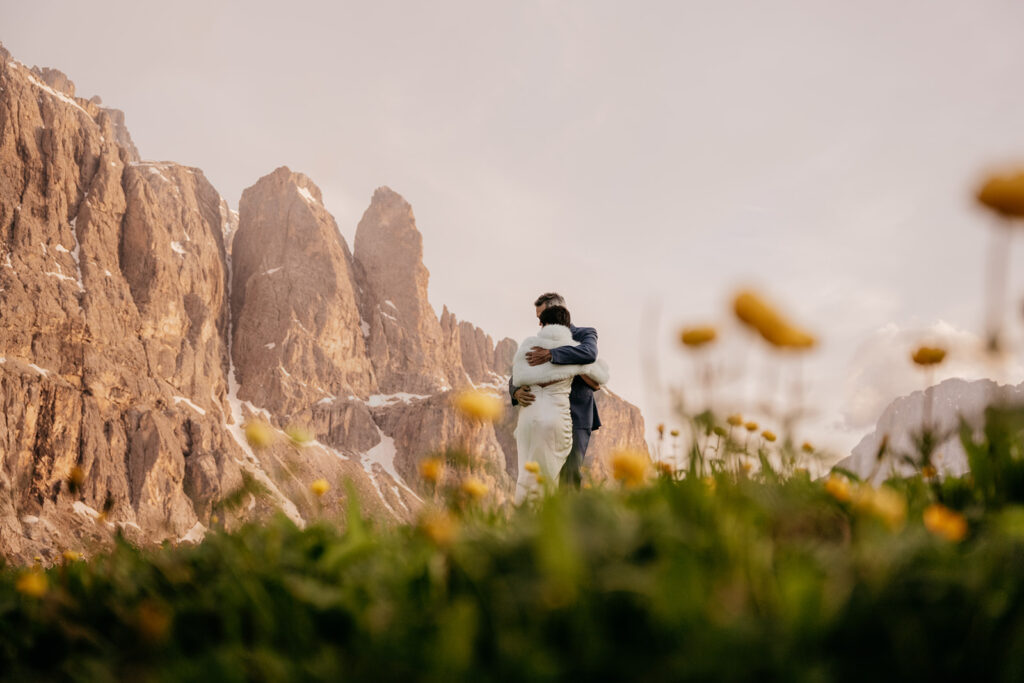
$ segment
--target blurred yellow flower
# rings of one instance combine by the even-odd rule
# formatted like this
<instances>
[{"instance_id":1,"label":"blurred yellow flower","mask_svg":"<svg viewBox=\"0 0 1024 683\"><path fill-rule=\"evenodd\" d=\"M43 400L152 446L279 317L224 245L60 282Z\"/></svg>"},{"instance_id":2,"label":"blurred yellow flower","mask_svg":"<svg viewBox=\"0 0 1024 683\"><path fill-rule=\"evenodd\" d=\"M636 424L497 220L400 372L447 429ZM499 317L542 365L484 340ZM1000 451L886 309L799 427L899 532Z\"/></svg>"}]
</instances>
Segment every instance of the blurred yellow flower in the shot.
<instances>
[{"instance_id":1,"label":"blurred yellow flower","mask_svg":"<svg viewBox=\"0 0 1024 683\"><path fill-rule=\"evenodd\" d=\"M812 335L792 325L779 313L756 293L749 291L742 291L734 298L734 312L739 320L755 330L769 343L779 348L806 349L815 346L816 340Z\"/></svg>"},{"instance_id":2,"label":"blurred yellow flower","mask_svg":"<svg viewBox=\"0 0 1024 683\"><path fill-rule=\"evenodd\" d=\"M461 483L461 489L475 500L479 500L486 496L489 491L488 486L480 480L474 477L468 477Z\"/></svg>"},{"instance_id":3,"label":"blurred yellow flower","mask_svg":"<svg viewBox=\"0 0 1024 683\"><path fill-rule=\"evenodd\" d=\"M757 422L751 421L745 424L745 429L749 432L754 432L758 430L759 426Z\"/></svg>"},{"instance_id":4,"label":"blurred yellow flower","mask_svg":"<svg viewBox=\"0 0 1024 683\"><path fill-rule=\"evenodd\" d=\"M983 205L1001 215L1008 218L1024 218L1024 170L1005 176L993 176L984 183L977 193L977 199Z\"/></svg>"},{"instance_id":5,"label":"blurred yellow flower","mask_svg":"<svg viewBox=\"0 0 1024 683\"><path fill-rule=\"evenodd\" d=\"M903 527L906 518L907 506L904 496L890 487L883 486L876 489L869 485L865 484L858 487L853 494L852 499L855 507L880 519L893 530Z\"/></svg>"},{"instance_id":6,"label":"blurred yellow flower","mask_svg":"<svg viewBox=\"0 0 1024 683\"><path fill-rule=\"evenodd\" d=\"M330 486L326 479L321 478L311 482L310 489L317 497L321 497L328 492Z\"/></svg>"},{"instance_id":7,"label":"blurred yellow flower","mask_svg":"<svg viewBox=\"0 0 1024 683\"><path fill-rule=\"evenodd\" d=\"M671 465L667 462L663 461L659 461L657 464L657 469L662 475L671 476L674 471Z\"/></svg>"},{"instance_id":8,"label":"blurred yellow flower","mask_svg":"<svg viewBox=\"0 0 1024 683\"><path fill-rule=\"evenodd\" d=\"M712 428L713 433L720 437L725 437L729 434L726 429L719 425L717 425Z\"/></svg>"},{"instance_id":9,"label":"blurred yellow flower","mask_svg":"<svg viewBox=\"0 0 1024 683\"><path fill-rule=\"evenodd\" d=\"M924 511L923 516L924 525L929 531L950 541L957 542L965 537L967 530L967 523L965 518L959 513L937 503L928 506Z\"/></svg>"},{"instance_id":10,"label":"blurred yellow flower","mask_svg":"<svg viewBox=\"0 0 1024 683\"><path fill-rule=\"evenodd\" d=\"M296 446L304 446L313 440L313 435L309 430L301 426L295 425L290 425L285 430L286 435L288 436L291 443Z\"/></svg>"},{"instance_id":11,"label":"blurred yellow flower","mask_svg":"<svg viewBox=\"0 0 1024 683\"><path fill-rule=\"evenodd\" d=\"M921 468L921 473L924 478L934 478L937 474L937 470L934 466L930 465L926 465Z\"/></svg>"},{"instance_id":12,"label":"blurred yellow flower","mask_svg":"<svg viewBox=\"0 0 1024 683\"><path fill-rule=\"evenodd\" d=\"M665 425L660 423L657 427L658 434L660 438L664 436L665 429Z\"/></svg>"},{"instance_id":13,"label":"blurred yellow flower","mask_svg":"<svg viewBox=\"0 0 1024 683\"><path fill-rule=\"evenodd\" d=\"M68 549L70 550L65 550L62 554L63 559L67 562L73 562L81 560L82 558L81 554L75 551Z\"/></svg>"},{"instance_id":14,"label":"blurred yellow flower","mask_svg":"<svg viewBox=\"0 0 1024 683\"><path fill-rule=\"evenodd\" d=\"M219 521L219 516L216 514L212 514L210 517L210 523L213 524L217 524Z\"/></svg>"},{"instance_id":15,"label":"blurred yellow flower","mask_svg":"<svg viewBox=\"0 0 1024 683\"><path fill-rule=\"evenodd\" d=\"M620 449L613 452L611 456L611 465L613 478L619 481L627 487L634 487L643 483L646 477L650 463L647 453L638 450L628 449Z\"/></svg>"},{"instance_id":16,"label":"blurred yellow flower","mask_svg":"<svg viewBox=\"0 0 1024 683\"><path fill-rule=\"evenodd\" d=\"M752 464L749 462L744 462L741 464L741 468L744 473L748 473L750 472L752 468Z\"/></svg>"},{"instance_id":17,"label":"blurred yellow flower","mask_svg":"<svg viewBox=\"0 0 1024 683\"><path fill-rule=\"evenodd\" d=\"M777 438L776 434L770 430L766 430L762 432L762 436L766 441L771 442L776 442Z\"/></svg>"},{"instance_id":18,"label":"blurred yellow flower","mask_svg":"<svg viewBox=\"0 0 1024 683\"><path fill-rule=\"evenodd\" d=\"M18 592L31 597L40 598L46 594L48 590L48 581L46 576L41 571L31 570L22 574L15 583L15 587Z\"/></svg>"},{"instance_id":19,"label":"blurred yellow flower","mask_svg":"<svg viewBox=\"0 0 1024 683\"><path fill-rule=\"evenodd\" d=\"M536 480L538 484L543 484L546 482L546 478L542 475L538 474L536 476Z\"/></svg>"},{"instance_id":20,"label":"blurred yellow flower","mask_svg":"<svg viewBox=\"0 0 1024 683\"><path fill-rule=\"evenodd\" d=\"M804 452L809 453L814 453L814 446L809 442L805 441L802 445L801 448Z\"/></svg>"},{"instance_id":21,"label":"blurred yellow flower","mask_svg":"<svg viewBox=\"0 0 1024 683\"><path fill-rule=\"evenodd\" d=\"M492 393L476 390L464 390L455 395L454 403L459 412L468 418L484 421L493 421L498 419L503 415L504 405L502 400Z\"/></svg>"},{"instance_id":22,"label":"blurred yellow flower","mask_svg":"<svg viewBox=\"0 0 1024 683\"><path fill-rule=\"evenodd\" d=\"M529 461L524 464L524 469L528 472L535 474L539 474L540 470L539 465L536 461Z\"/></svg>"},{"instance_id":23,"label":"blurred yellow flower","mask_svg":"<svg viewBox=\"0 0 1024 683\"><path fill-rule=\"evenodd\" d=\"M708 326L694 327L684 328L680 334L680 340L685 346L697 348L713 341L717 338L717 333L714 327Z\"/></svg>"},{"instance_id":24,"label":"blurred yellow flower","mask_svg":"<svg viewBox=\"0 0 1024 683\"><path fill-rule=\"evenodd\" d=\"M428 457L420 461L418 467L421 478L436 484L442 479L444 471L444 462L442 458L438 457Z\"/></svg>"},{"instance_id":25,"label":"blurred yellow flower","mask_svg":"<svg viewBox=\"0 0 1024 683\"><path fill-rule=\"evenodd\" d=\"M741 426L745 423L742 415L738 414L734 414L729 416L728 415L726 422L730 425L736 427Z\"/></svg>"},{"instance_id":26,"label":"blurred yellow flower","mask_svg":"<svg viewBox=\"0 0 1024 683\"><path fill-rule=\"evenodd\" d=\"M946 356L946 352L943 348L922 346L913 351L912 358L914 363L922 366L926 366L938 364L942 362Z\"/></svg>"},{"instance_id":27,"label":"blurred yellow flower","mask_svg":"<svg viewBox=\"0 0 1024 683\"><path fill-rule=\"evenodd\" d=\"M140 634L147 640L151 642L160 642L166 639L171 622L171 615L168 610L151 601L147 600L139 605L136 610L136 621Z\"/></svg>"},{"instance_id":28,"label":"blurred yellow flower","mask_svg":"<svg viewBox=\"0 0 1024 683\"><path fill-rule=\"evenodd\" d=\"M261 449L271 445L273 438L273 430L267 423L261 420L251 420L244 425L244 431L246 439L250 446L257 449Z\"/></svg>"},{"instance_id":29,"label":"blurred yellow flower","mask_svg":"<svg viewBox=\"0 0 1024 683\"><path fill-rule=\"evenodd\" d=\"M673 437L677 437L681 434L679 429L675 429L671 430L670 435Z\"/></svg>"},{"instance_id":30,"label":"blurred yellow flower","mask_svg":"<svg viewBox=\"0 0 1024 683\"><path fill-rule=\"evenodd\" d=\"M849 480L844 477L833 474L826 480L824 485L825 491L841 502L846 502L851 500L851 489Z\"/></svg>"},{"instance_id":31,"label":"blurred yellow flower","mask_svg":"<svg viewBox=\"0 0 1024 683\"><path fill-rule=\"evenodd\" d=\"M706 477L702 479L702 481L706 487L707 486L710 492L714 492L716 489L716 480L712 477Z\"/></svg>"},{"instance_id":32,"label":"blurred yellow flower","mask_svg":"<svg viewBox=\"0 0 1024 683\"><path fill-rule=\"evenodd\" d=\"M76 493L80 491L85 481L85 472L77 465L71 468L67 477L69 489L72 493Z\"/></svg>"},{"instance_id":33,"label":"blurred yellow flower","mask_svg":"<svg viewBox=\"0 0 1024 683\"><path fill-rule=\"evenodd\" d=\"M458 520L445 509L430 508L423 513L420 520L420 529L436 544L440 546L450 545L458 536Z\"/></svg>"}]
</instances>

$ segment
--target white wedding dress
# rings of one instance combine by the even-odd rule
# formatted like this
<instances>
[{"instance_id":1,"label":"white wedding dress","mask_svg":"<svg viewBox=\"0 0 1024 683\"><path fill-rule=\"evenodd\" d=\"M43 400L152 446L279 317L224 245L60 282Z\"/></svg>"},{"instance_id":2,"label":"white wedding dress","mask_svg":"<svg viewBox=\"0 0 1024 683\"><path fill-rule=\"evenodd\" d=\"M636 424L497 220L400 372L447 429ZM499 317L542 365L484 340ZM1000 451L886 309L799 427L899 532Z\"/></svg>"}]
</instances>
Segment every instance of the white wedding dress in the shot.
<instances>
[{"instance_id":1,"label":"white wedding dress","mask_svg":"<svg viewBox=\"0 0 1024 683\"><path fill-rule=\"evenodd\" d=\"M516 505L533 495L537 495L547 486L556 485L560 471L571 450L572 442L572 426L569 397L572 381L577 374L584 374L601 384L608 382L607 366L602 359L587 365L556 365L549 362L536 366L530 366L524 357L532 347L537 346L547 349L579 345L572 338L568 327L560 325L545 325L537 336L528 338L522 342L513 360L513 385L518 387L529 386L536 399L531 405L520 407L515 435L518 453L518 474L515 497ZM526 470L527 463L536 463L539 469L538 474Z\"/></svg>"}]
</instances>

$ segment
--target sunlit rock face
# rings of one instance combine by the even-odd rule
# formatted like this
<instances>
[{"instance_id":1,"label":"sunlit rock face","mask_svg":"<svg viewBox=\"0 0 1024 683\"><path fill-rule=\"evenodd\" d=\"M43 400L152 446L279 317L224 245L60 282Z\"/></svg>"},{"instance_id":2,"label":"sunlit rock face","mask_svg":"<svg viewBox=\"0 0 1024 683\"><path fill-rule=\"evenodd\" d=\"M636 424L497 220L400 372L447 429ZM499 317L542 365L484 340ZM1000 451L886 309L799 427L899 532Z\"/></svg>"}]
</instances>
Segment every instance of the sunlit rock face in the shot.
<instances>
[{"instance_id":1,"label":"sunlit rock face","mask_svg":"<svg viewBox=\"0 0 1024 683\"><path fill-rule=\"evenodd\" d=\"M210 526L230 527L280 511L300 525L320 516L344 516L347 491L356 491L363 513L389 524L414 519L426 494L416 469L420 457L454 447L475 453L479 474L500 502L510 493L516 468L513 410L494 425L474 422L456 412L452 392L472 386L503 395L516 343L509 338L497 341L443 307L439 317L429 302L421 236L408 202L387 187L374 191L350 252L312 179L283 167L245 189L236 213L198 169L167 162L141 161L121 113L76 96L72 80L57 70L28 68L0 48L0 385L0 551L12 561L52 560L67 548L88 552L109 542L117 530L138 542L198 542ZM643 445L643 422L637 409L607 391L597 397L604 424L590 448L599 457L618 445ZM317 498L309 485L323 477L331 490ZM259 423L264 437L249 442L244 428Z\"/></svg>"},{"instance_id":2,"label":"sunlit rock face","mask_svg":"<svg viewBox=\"0 0 1024 683\"><path fill-rule=\"evenodd\" d=\"M851 455L836 464L876 484L891 476L910 476L918 470L904 459L919 460L917 441L925 428L929 428L938 440L932 463L940 475L960 476L969 470L966 453L960 441L960 428L963 421L978 433L983 429L985 409L992 404L1021 405L1024 401L1024 385L1013 386L1000 385L990 380L949 379L925 390L895 399L882 413L873 432L864 437L853 449Z\"/></svg>"},{"instance_id":3,"label":"sunlit rock face","mask_svg":"<svg viewBox=\"0 0 1024 683\"><path fill-rule=\"evenodd\" d=\"M374 192L370 205L359 222L355 238L355 256L361 277L361 310L368 327L368 345L381 388L386 393L398 392L425 393L442 391L467 382L462 365L460 345L450 333L447 337L427 298L429 272L423 263L422 235L417 229L411 206L399 195L387 187L381 187Z\"/></svg>"}]
</instances>

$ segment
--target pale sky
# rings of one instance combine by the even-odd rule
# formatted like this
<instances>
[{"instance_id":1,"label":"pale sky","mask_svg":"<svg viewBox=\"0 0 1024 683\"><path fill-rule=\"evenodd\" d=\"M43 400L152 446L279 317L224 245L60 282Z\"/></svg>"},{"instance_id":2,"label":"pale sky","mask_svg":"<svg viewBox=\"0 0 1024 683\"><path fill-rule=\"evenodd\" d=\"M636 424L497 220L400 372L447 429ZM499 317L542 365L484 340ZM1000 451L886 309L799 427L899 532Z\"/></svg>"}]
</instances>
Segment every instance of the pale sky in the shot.
<instances>
[{"instance_id":1,"label":"pale sky","mask_svg":"<svg viewBox=\"0 0 1024 683\"><path fill-rule=\"evenodd\" d=\"M21 62L60 68L76 83L78 94L121 109L143 158L199 166L234 207L243 189L282 164L315 180L349 244L375 187L386 184L411 202L423 237L431 300L497 336L524 337L536 328L531 301L544 290L563 292L577 322L599 328L601 352L613 367L612 389L643 407L650 425L664 419L664 391L645 385L641 359L655 351L663 384L688 387L689 368L672 341L680 324L714 321L731 335L727 303L738 285L753 284L823 339L820 350L804 362L805 400L816 408L805 427L809 438L840 451L856 442L891 399L924 381L903 363L908 349L927 332L963 350L946 372L1021 381L1020 350L1000 372L977 361L968 350L982 323L984 259L993 223L971 200L986 170L1024 162L1024 7L1018 0L606 2L210 2L0 0L0 40ZM733 339L718 349L723 362L743 366L749 381L718 392L742 402L772 371L757 344ZM1014 244L1012 301L1018 326L1023 283L1021 244Z\"/></svg>"}]
</instances>

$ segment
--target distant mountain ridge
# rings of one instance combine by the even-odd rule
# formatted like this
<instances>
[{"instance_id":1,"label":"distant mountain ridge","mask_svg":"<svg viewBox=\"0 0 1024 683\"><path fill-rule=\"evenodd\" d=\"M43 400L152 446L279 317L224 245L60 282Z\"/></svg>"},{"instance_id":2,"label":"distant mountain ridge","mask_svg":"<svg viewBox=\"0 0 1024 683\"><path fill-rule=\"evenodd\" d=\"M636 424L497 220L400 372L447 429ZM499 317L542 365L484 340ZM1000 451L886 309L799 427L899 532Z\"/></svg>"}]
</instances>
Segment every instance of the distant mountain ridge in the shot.
<instances>
[{"instance_id":1,"label":"distant mountain ridge","mask_svg":"<svg viewBox=\"0 0 1024 683\"><path fill-rule=\"evenodd\" d=\"M282 166L243 192L237 214L197 168L141 160L120 112L75 96L72 81L54 69L27 68L0 46L0 412L0 554L20 562L102 543L117 526L136 541L199 540L211 524L232 526L280 508L297 522L343 510L342 479L352 480L364 511L380 520L410 520L424 499L415 464L425 454L456 444L484 456L488 483L500 496L510 492L516 467L513 413L495 425L470 423L456 414L449 401L452 390L473 386L504 394L515 341L497 341L444 308L439 318L427 299L428 270L411 206L386 186L375 191L349 249L313 180ZM644 426L639 410L606 390L597 394L604 425L595 435L590 449L598 459L616 446L644 447ZM273 443L262 450L250 448L241 425L257 415L274 427ZM291 444L283 431L295 424L310 430L313 441L302 449ZM335 487L323 502L314 498L308 484L323 476ZM224 507L224 498L242 489L248 491L237 506ZM74 486L67 485L71 472L82 473Z\"/></svg>"},{"instance_id":2,"label":"distant mountain ridge","mask_svg":"<svg viewBox=\"0 0 1024 683\"><path fill-rule=\"evenodd\" d=\"M931 403L929 423L936 434L944 435L945 439L936 447L934 464L942 475L960 476L969 470L966 454L960 442L959 427L963 418L975 431L983 428L985 408L996 402L1020 404L1024 401L1024 385L1000 385L991 380L966 380L955 378L946 380L925 390L895 399L882 413L873 432L864 437L853 449L850 455L835 465L847 469L878 484L890 475L909 476L915 472L913 467L894 458L892 454L917 454L913 436L920 434L925 423L926 404L930 396ZM889 456L879 465L877 457L884 439Z\"/></svg>"}]
</instances>

